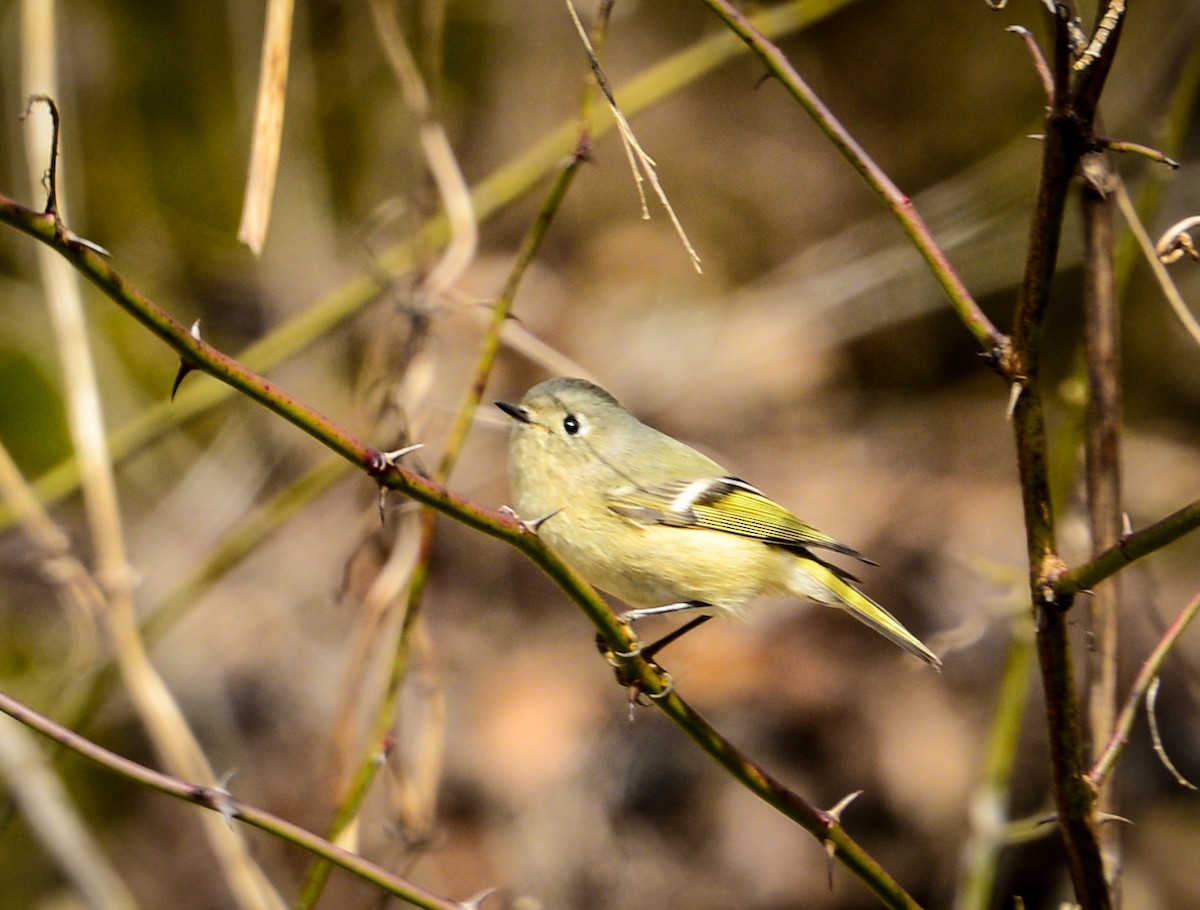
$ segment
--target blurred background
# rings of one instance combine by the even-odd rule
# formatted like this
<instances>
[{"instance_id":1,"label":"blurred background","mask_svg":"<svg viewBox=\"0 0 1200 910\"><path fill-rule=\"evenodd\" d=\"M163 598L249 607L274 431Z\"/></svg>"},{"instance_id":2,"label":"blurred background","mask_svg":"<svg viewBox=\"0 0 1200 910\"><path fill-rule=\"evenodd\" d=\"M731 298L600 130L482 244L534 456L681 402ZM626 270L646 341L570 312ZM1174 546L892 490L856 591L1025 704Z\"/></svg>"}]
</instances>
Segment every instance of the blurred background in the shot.
<instances>
[{"instance_id":1,"label":"blurred background","mask_svg":"<svg viewBox=\"0 0 1200 910\"><path fill-rule=\"evenodd\" d=\"M711 622L664 653L680 693L757 762L821 807L862 789L843 817L848 830L923 906L954 907L964 863L992 819L980 794L999 689L1013 644L1030 636L1021 505L1003 388L891 217L780 86L744 53L672 90L630 120L704 265L698 275L658 203L646 221L618 138L596 141L515 300L514 319L484 400L514 400L548 374L588 374L647 422L697 445L817 526L876 559L863 586L946 660L939 676L838 611L768 602L745 622ZM408 270L388 259L438 208L416 132L367 3L297 3L280 170L269 236L258 260L238 240L263 30L263 3L68 2L57 4L62 189L72 230L110 250L113 267L185 325L201 318L205 338L231 355L291 327L301 340L254 363L299 397L381 447L416 439L432 469L468 382L490 311L549 182L497 190L469 266L443 294L425 293L436 245L416 242ZM514 550L441 518L391 754L356 831L360 850L433 891L462 900L496 886L485 907L861 908L878 903L840 866L830 888L822 846L735 784L657 711L630 708L575 605ZM190 375L173 410L165 404L178 363L170 350L90 286L83 289L107 426L115 431L157 413L163 431L118 460L117 483L141 616L158 616L151 657L231 792L317 832L326 830L384 683L403 595L375 605L361 596L389 551L411 561L420 522L412 503L389 496L382 531L373 483L349 471L217 570L207 565L255 510L288 492L328 456L314 441L256 405L234 397L205 408L216 381ZM1026 24L1044 44L1041 4L859 0L779 40L799 72L915 203L990 316L1006 329L1020 277L1037 172L1044 97L1025 45L1004 29ZM397 7L466 182L477 186L577 119L589 66L564 4L470 1ZM1200 493L1200 356L1141 265L1123 294L1125 508L1138 528L1191 501ZM232 907L194 809L67 756L59 765L88 828L142 907ZM30 482L71 458L62 377L33 240L0 229L0 438ZM0 684L56 717L111 654L94 621L64 608L44 557L6 514L0 541ZM1200 904L1200 802L1158 762L1141 718L1116 773L1126 907L1183 908ZM1132 7L1102 109L1115 138L1158 146L1200 32L1196 0L1147 0ZM1064 558L1079 562L1089 551L1081 481L1077 214L1072 212L1048 331L1045 369ZM1196 587L1200 540L1193 534L1124 573L1119 693ZM617 89L721 29L698 2L618 0L602 56ZM24 63L33 49L18 2L0 4L0 192L39 208L23 141ZM10 801L0 828L0 908L73 906L73 890ZM1157 709L1164 747L1182 775L1200 781L1200 643L1191 635L1167 662ZM1055 836L1004 845L986 907L1056 908L1071 893ZM1127 154L1117 161L1133 195L1162 180L1150 234L1200 210L1200 147L1194 114L1183 119L1178 172ZM1050 812L1040 685L1031 673L1004 815L1021 820ZM483 406L449 485L488 508L507 502L504 416ZM122 755L160 764L126 692L111 685L80 728ZM306 854L251 830L250 851L290 902L309 867ZM94 552L78 491L64 487L51 512L86 565ZM382 907L378 891L335 871L322 907ZM1186 262L1172 268L1186 301L1200 301L1200 270Z\"/></svg>"}]
</instances>

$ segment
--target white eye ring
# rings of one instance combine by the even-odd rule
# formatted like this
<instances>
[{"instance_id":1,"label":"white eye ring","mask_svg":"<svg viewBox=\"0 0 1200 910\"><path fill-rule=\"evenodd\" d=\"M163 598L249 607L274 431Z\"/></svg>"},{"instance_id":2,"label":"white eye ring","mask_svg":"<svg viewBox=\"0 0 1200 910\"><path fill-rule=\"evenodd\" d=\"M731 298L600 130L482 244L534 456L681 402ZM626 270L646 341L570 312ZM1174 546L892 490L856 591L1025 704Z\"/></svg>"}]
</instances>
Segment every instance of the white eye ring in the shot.
<instances>
[{"instance_id":1,"label":"white eye ring","mask_svg":"<svg viewBox=\"0 0 1200 910\"><path fill-rule=\"evenodd\" d=\"M569 413L563 420L563 428L566 433L571 436L577 435L581 429L581 424L577 417Z\"/></svg>"}]
</instances>

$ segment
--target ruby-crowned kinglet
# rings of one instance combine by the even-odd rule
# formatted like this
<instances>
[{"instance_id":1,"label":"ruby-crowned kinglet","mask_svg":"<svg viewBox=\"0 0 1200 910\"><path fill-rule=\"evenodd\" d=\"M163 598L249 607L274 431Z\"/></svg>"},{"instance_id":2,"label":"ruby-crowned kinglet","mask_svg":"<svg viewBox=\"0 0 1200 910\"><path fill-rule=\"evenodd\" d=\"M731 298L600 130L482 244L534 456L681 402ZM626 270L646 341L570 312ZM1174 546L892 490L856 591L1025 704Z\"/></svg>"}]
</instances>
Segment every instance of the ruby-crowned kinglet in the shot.
<instances>
[{"instance_id":1,"label":"ruby-crowned kinglet","mask_svg":"<svg viewBox=\"0 0 1200 910\"><path fill-rule=\"evenodd\" d=\"M627 618L687 609L729 615L739 614L759 595L784 593L841 608L935 668L941 661L891 614L848 583L854 576L812 554L815 547L869 561L854 550L813 528L700 452L642 423L600 387L579 378L555 378L534 386L518 405L496 402L514 420L509 449L510 478L516 511L527 520L550 516L538 525L538 534L590 583L637 607Z\"/></svg>"}]
</instances>

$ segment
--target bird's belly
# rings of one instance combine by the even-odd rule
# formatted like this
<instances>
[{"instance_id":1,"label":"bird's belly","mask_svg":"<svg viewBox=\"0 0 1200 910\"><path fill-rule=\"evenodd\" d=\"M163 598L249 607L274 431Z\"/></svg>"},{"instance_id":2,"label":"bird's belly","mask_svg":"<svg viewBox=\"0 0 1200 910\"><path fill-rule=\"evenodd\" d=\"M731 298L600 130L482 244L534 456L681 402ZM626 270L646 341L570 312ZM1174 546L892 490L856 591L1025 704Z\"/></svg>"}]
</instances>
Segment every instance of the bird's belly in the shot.
<instances>
[{"instance_id":1,"label":"bird's belly","mask_svg":"<svg viewBox=\"0 0 1200 910\"><path fill-rule=\"evenodd\" d=\"M724 612L736 612L769 587L762 580L772 577L777 553L757 540L704 529L634 525L608 513L591 522L553 518L539 532L547 542L590 583L634 606L652 606L694 601L708 603Z\"/></svg>"}]
</instances>

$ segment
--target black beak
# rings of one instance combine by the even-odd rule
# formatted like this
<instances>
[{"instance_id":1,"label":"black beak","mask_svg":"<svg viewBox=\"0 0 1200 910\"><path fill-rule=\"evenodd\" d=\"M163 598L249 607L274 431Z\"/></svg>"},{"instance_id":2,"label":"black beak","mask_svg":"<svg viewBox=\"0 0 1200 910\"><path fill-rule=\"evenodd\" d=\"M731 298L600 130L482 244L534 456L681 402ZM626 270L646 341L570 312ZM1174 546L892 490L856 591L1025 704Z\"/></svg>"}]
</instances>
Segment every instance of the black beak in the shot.
<instances>
[{"instance_id":1,"label":"black beak","mask_svg":"<svg viewBox=\"0 0 1200 910\"><path fill-rule=\"evenodd\" d=\"M524 407L497 400L494 404L512 418L520 422L529 424L534 422L528 412Z\"/></svg>"}]
</instances>

